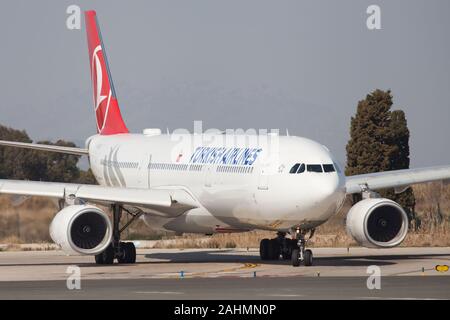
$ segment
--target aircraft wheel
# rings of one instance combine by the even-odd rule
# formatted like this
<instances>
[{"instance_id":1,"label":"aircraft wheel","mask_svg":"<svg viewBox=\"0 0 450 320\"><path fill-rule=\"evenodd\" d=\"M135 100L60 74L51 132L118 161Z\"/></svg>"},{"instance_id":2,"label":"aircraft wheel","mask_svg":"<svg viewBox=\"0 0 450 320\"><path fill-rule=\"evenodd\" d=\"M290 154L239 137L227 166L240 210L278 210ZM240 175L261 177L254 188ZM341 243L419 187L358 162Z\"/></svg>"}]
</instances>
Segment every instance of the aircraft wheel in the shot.
<instances>
[{"instance_id":1,"label":"aircraft wheel","mask_svg":"<svg viewBox=\"0 0 450 320\"><path fill-rule=\"evenodd\" d=\"M304 256L304 265L307 266L312 266L313 262L313 254L311 250L307 249L306 251L305 249Z\"/></svg>"},{"instance_id":2,"label":"aircraft wheel","mask_svg":"<svg viewBox=\"0 0 450 320\"><path fill-rule=\"evenodd\" d=\"M114 250L112 244L110 244L102 253L95 255L95 260L96 264L103 264L101 265L108 264L113 264L114 260Z\"/></svg>"},{"instance_id":3,"label":"aircraft wheel","mask_svg":"<svg viewBox=\"0 0 450 320\"><path fill-rule=\"evenodd\" d=\"M285 246L282 251L282 258L285 260L291 260L292 250L297 247L297 240L287 239L285 245Z\"/></svg>"},{"instance_id":4,"label":"aircraft wheel","mask_svg":"<svg viewBox=\"0 0 450 320\"><path fill-rule=\"evenodd\" d=\"M136 259L136 249L134 243L130 242L122 242L120 245L122 249L122 254L118 257L118 261L119 263L123 263L130 264L135 263Z\"/></svg>"},{"instance_id":5,"label":"aircraft wheel","mask_svg":"<svg viewBox=\"0 0 450 320\"><path fill-rule=\"evenodd\" d=\"M272 260L278 260L280 255L280 247L278 242L277 239L271 239L269 242L269 259Z\"/></svg>"},{"instance_id":6,"label":"aircraft wheel","mask_svg":"<svg viewBox=\"0 0 450 320\"><path fill-rule=\"evenodd\" d=\"M291 258L292 266L296 267L300 266L300 250L298 249L293 249L292 251Z\"/></svg>"},{"instance_id":7,"label":"aircraft wheel","mask_svg":"<svg viewBox=\"0 0 450 320\"><path fill-rule=\"evenodd\" d=\"M260 256L261 260L269 260L269 246L270 240L268 239L264 239L260 241Z\"/></svg>"}]
</instances>

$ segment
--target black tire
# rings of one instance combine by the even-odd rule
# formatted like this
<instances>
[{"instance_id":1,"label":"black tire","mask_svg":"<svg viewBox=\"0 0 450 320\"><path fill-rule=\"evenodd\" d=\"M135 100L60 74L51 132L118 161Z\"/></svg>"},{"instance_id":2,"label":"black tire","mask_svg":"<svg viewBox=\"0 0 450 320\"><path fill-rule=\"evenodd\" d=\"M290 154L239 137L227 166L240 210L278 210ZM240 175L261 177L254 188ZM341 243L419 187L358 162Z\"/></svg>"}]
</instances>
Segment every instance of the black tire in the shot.
<instances>
[{"instance_id":1,"label":"black tire","mask_svg":"<svg viewBox=\"0 0 450 320\"><path fill-rule=\"evenodd\" d=\"M122 254L118 257L118 261L119 263L130 264L135 263L136 259L136 249L134 243L130 242L124 242L120 243Z\"/></svg>"},{"instance_id":2,"label":"black tire","mask_svg":"<svg viewBox=\"0 0 450 320\"><path fill-rule=\"evenodd\" d=\"M123 242L120 242L120 250L118 254L117 259L118 263L122 264L127 263L127 259L129 254L128 253L127 243Z\"/></svg>"},{"instance_id":3,"label":"black tire","mask_svg":"<svg viewBox=\"0 0 450 320\"><path fill-rule=\"evenodd\" d=\"M136 248L133 242L128 242L130 243L127 243L129 255L129 259L127 263L131 263L131 264L136 262Z\"/></svg>"},{"instance_id":4,"label":"black tire","mask_svg":"<svg viewBox=\"0 0 450 320\"><path fill-rule=\"evenodd\" d=\"M103 258L103 254L102 253L100 254L95 255L95 260L96 264L104 264Z\"/></svg>"},{"instance_id":5,"label":"black tire","mask_svg":"<svg viewBox=\"0 0 450 320\"><path fill-rule=\"evenodd\" d=\"M290 239L289 243L290 245L290 247L292 250L298 248L298 240L294 239Z\"/></svg>"},{"instance_id":6,"label":"black tire","mask_svg":"<svg viewBox=\"0 0 450 320\"><path fill-rule=\"evenodd\" d=\"M292 265L293 267L297 267L300 266L300 262L299 257L300 253L299 249L294 249L292 250L291 259Z\"/></svg>"},{"instance_id":7,"label":"black tire","mask_svg":"<svg viewBox=\"0 0 450 320\"><path fill-rule=\"evenodd\" d=\"M304 256L304 265L307 266L312 266L313 262L313 255L311 250L307 249L306 251L305 249Z\"/></svg>"},{"instance_id":8,"label":"black tire","mask_svg":"<svg viewBox=\"0 0 450 320\"><path fill-rule=\"evenodd\" d=\"M291 259L291 252L289 251L284 252L282 254L282 258L283 260L287 260Z\"/></svg>"},{"instance_id":9,"label":"black tire","mask_svg":"<svg viewBox=\"0 0 450 320\"><path fill-rule=\"evenodd\" d=\"M95 256L95 260L97 264L103 264L101 265L109 264L113 264L114 260L114 250L112 244L110 244L103 252Z\"/></svg>"},{"instance_id":10,"label":"black tire","mask_svg":"<svg viewBox=\"0 0 450 320\"><path fill-rule=\"evenodd\" d=\"M280 246L277 240L278 239L271 239L269 242L269 259L272 260L279 260L280 254Z\"/></svg>"},{"instance_id":11,"label":"black tire","mask_svg":"<svg viewBox=\"0 0 450 320\"><path fill-rule=\"evenodd\" d=\"M269 260L269 239L264 239L260 241L260 256L261 260Z\"/></svg>"},{"instance_id":12,"label":"black tire","mask_svg":"<svg viewBox=\"0 0 450 320\"><path fill-rule=\"evenodd\" d=\"M297 240L287 239L285 244L286 248L284 248L282 252L282 256L284 260L289 260L291 259L292 251L293 249L297 248Z\"/></svg>"}]
</instances>

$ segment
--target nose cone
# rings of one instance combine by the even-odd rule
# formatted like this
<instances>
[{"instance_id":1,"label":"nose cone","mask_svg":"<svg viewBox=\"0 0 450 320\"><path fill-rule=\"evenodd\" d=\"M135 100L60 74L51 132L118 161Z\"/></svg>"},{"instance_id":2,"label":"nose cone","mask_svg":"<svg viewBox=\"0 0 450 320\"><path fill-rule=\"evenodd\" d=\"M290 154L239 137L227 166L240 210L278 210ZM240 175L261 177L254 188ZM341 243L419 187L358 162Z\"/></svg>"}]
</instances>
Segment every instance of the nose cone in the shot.
<instances>
[{"instance_id":1,"label":"nose cone","mask_svg":"<svg viewBox=\"0 0 450 320\"><path fill-rule=\"evenodd\" d=\"M314 189L315 198L316 202L322 202L326 201L335 196L339 189L340 185L339 177L335 172L330 174L324 174L316 177L314 184Z\"/></svg>"},{"instance_id":2,"label":"nose cone","mask_svg":"<svg viewBox=\"0 0 450 320\"><path fill-rule=\"evenodd\" d=\"M311 199L318 219L326 219L332 215L336 212L345 195L342 178L336 173L329 173L325 174L318 174L313 180L311 184Z\"/></svg>"}]
</instances>

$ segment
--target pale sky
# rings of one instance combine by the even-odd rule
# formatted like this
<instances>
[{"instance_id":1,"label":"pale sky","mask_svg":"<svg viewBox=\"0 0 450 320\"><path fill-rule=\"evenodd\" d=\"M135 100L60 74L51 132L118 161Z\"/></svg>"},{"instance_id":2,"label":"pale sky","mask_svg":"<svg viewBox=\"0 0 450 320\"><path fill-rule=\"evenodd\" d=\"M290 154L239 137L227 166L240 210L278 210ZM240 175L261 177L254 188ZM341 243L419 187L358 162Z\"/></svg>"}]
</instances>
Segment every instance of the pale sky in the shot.
<instances>
[{"instance_id":1,"label":"pale sky","mask_svg":"<svg viewBox=\"0 0 450 320\"><path fill-rule=\"evenodd\" d=\"M194 120L204 120L204 128L253 128L289 130L290 134L308 137L327 145L340 161L345 162L345 146L349 137L350 116L354 114L358 100L374 89L391 89L394 96L394 108L402 108L406 113L411 133L411 153L412 167L450 164L450 18L450 0L401 0L389 1L342 0L302 1L225 0L219 1L202 0L84 1L29 1L3 0L0 15L0 123L19 129L25 129L34 140L66 138L81 145L84 139L95 132L95 126L86 40L83 20L81 30L67 30L66 25L66 8L71 4L77 4L84 10L93 9L97 11L121 110L131 132L141 132L143 128L187 128L192 131ZM381 30L368 30L366 9L372 3L381 7Z\"/></svg>"}]
</instances>

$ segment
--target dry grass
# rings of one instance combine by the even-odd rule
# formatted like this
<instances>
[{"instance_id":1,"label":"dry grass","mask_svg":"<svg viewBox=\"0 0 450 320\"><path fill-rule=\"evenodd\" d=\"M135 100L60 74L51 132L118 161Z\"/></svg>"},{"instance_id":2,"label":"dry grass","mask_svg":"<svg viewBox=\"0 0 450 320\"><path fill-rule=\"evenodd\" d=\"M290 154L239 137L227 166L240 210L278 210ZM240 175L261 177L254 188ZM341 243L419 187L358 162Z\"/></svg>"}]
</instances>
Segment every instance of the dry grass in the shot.
<instances>
[{"instance_id":1,"label":"dry grass","mask_svg":"<svg viewBox=\"0 0 450 320\"><path fill-rule=\"evenodd\" d=\"M0 243L12 245L7 249L22 250L34 250L36 248L19 245L26 243L45 243L51 241L48 229L50 222L57 210L57 206L49 200L40 198L32 198L18 206L13 206L10 196L0 196ZM444 186L440 183L431 183L414 186L414 190L416 197L416 210L421 222L414 231L410 231L402 246L450 246L450 186ZM252 248L259 247L259 241L264 238L273 238L274 232L259 231L231 234L217 234L210 237L199 235L187 234L181 237L176 237L168 233L158 233L151 230L141 221L137 221L125 234L127 239L154 240L162 239L156 243L155 248ZM341 211L324 224L319 227L310 243L311 247L344 247L354 246L358 244L345 232L345 218L351 204L348 199ZM41 250L53 250L53 246L40 246Z\"/></svg>"},{"instance_id":2,"label":"dry grass","mask_svg":"<svg viewBox=\"0 0 450 320\"><path fill-rule=\"evenodd\" d=\"M33 198L29 199L19 206L13 206L13 201L12 197L6 196L0 196L0 243L23 243L46 242L51 241L49 234L49 225L56 211L56 205L52 204L49 200L40 198Z\"/></svg>"}]
</instances>

